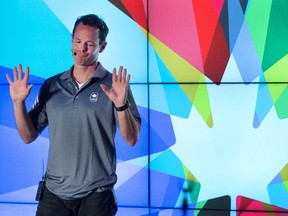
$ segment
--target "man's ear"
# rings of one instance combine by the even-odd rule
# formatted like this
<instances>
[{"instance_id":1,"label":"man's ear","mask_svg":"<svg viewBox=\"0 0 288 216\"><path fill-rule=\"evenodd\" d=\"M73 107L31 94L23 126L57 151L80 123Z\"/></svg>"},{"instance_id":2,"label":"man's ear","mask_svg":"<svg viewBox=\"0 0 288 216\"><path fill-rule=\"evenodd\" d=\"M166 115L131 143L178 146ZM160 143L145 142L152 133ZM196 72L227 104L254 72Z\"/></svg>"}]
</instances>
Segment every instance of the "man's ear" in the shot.
<instances>
[{"instance_id":1,"label":"man's ear","mask_svg":"<svg viewBox=\"0 0 288 216\"><path fill-rule=\"evenodd\" d=\"M105 40L101 45L99 52L99 53L103 52L107 44L107 42Z\"/></svg>"}]
</instances>

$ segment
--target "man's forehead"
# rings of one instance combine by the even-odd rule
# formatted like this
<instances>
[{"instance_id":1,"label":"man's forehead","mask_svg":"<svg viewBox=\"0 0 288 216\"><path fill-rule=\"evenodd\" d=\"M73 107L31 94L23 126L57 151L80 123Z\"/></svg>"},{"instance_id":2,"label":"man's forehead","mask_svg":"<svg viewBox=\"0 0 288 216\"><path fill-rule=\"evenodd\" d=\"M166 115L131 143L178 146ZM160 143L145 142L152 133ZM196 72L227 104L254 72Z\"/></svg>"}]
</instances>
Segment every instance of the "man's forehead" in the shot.
<instances>
[{"instance_id":1,"label":"man's forehead","mask_svg":"<svg viewBox=\"0 0 288 216\"><path fill-rule=\"evenodd\" d=\"M85 25L81 24L83 25L78 25L75 30L73 37L76 38L88 37L92 38L91 37L95 38L93 37L99 38L100 32L100 31L97 27L87 26L89 25Z\"/></svg>"}]
</instances>

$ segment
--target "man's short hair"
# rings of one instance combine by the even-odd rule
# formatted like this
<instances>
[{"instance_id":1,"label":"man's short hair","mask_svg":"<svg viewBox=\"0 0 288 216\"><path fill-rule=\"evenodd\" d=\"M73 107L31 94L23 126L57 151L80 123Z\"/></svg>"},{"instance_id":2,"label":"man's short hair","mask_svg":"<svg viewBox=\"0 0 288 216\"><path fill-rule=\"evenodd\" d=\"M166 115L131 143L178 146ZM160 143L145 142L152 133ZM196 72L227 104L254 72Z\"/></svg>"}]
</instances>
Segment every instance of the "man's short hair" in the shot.
<instances>
[{"instance_id":1,"label":"man's short hair","mask_svg":"<svg viewBox=\"0 0 288 216\"><path fill-rule=\"evenodd\" d=\"M105 41L108 34L109 30L105 22L100 18L97 15L93 14L86 14L88 15L79 16L75 22L74 27L72 33L73 37L74 36L75 30L78 24L81 23L84 25L88 25L89 26L98 28L100 30L100 34L99 36L100 40L100 44L101 44Z\"/></svg>"}]
</instances>

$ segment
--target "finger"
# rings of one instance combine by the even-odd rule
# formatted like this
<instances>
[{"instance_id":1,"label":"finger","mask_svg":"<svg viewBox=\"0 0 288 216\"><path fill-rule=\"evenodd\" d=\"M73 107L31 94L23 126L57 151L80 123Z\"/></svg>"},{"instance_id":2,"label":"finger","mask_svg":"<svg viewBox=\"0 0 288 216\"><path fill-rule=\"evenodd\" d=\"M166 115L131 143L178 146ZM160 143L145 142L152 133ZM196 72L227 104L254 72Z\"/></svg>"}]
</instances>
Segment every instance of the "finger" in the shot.
<instances>
[{"instance_id":1,"label":"finger","mask_svg":"<svg viewBox=\"0 0 288 216\"><path fill-rule=\"evenodd\" d=\"M123 76L123 81L126 82L127 70L125 67L123 71L123 75L122 78Z\"/></svg>"},{"instance_id":2,"label":"finger","mask_svg":"<svg viewBox=\"0 0 288 216\"><path fill-rule=\"evenodd\" d=\"M29 68L27 65L24 78L25 83L26 82L28 82L29 76Z\"/></svg>"},{"instance_id":3,"label":"finger","mask_svg":"<svg viewBox=\"0 0 288 216\"><path fill-rule=\"evenodd\" d=\"M22 79L23 73L22 69L22 65L20 63L18 66L19 71L18 78L18 79Z\"/></svg>"},{"instance_id":4,"label":"finger","mask_svg":"<svg viewBox=\"0 0 288 216\"><path fill-rule=\"evenodd\" d=\"M31 84L27 86L27 88L30 94L31 89L33 86L33 84Z\"/></svg>"},{"instance_id":5,"label":"finger","mask_svg":"<svg viewBox=\"0 0 288 216\"><path fill-rule=\"evenodd\" d=\"M122 77L123 66L120 66L118 72L118 79L121 83Z\"/></svg>"},{"instance_id":6,"label":"finger","mask_svg":"<svg viewBox=\"0 0 288 216\"><path fill-rule=\"evenodd\" d=\"M129 73L126 80L127 85L128 84L129 84L131 76Z\"/></svg>"},{"instance_id":7,"label":"finger","mask_svg":"<svg viewBox=\"0 0 288 216\"><path fill-rule=\"evenodd\" d=\"M9 74L6 74L6 78L9 84L13 83L12 82L12 81Z\"/></svg>"},{"instance_id":8,"label":"finger","mask_svg":"<svg viewBox=\"0 0 288 216\"><path fill-rule=\"evenodd\" d=\"M103 84L100 84L100 86L103 91L107 96L109 92L109 91L107 87Z\"/></svg>"},{"instance_id":9,"label":"finger","mask_svg":"<svg viewBox=\"0 0 288 216\"><path fill-rule=\"evenodd\" d=\"M113 83L117 81L116 72L116 68L113 68L112 80L112 84Z\"/></svg>"},{"instance_id":10,"label":"finger","mask_svg":"<svg viewBox=\"0 0 288 216\"><path fill-rule=\"evenodd\" d=\"M13 71L14 81L19 79L18 78L17 70L16 66L14 66Z\"/></svg>"}]
</instances>

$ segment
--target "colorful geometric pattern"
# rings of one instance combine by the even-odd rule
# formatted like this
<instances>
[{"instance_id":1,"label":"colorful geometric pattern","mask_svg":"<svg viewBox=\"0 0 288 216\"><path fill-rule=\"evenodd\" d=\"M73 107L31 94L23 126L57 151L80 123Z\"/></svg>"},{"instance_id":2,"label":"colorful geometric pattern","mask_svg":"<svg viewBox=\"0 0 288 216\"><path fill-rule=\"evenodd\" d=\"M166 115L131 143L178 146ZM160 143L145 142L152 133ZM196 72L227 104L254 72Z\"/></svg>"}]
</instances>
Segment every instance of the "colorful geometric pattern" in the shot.
<instances>
[{"instance_id":1,"label":"colorful geometric pattern","mask_svg":"<svg viewBox=\"0 0 288 216\"><path fill-rule=\"evenodd\" d=\"M195 203L197 202L200 189L200 185L197 179L193 175L187 168L172 151L169 149L159 154L152 154L150 157L150 162L149 166L151 171L150 175L151 181L151 203L153 203L153 207L163 206L172 207L177 207L182 206L183 200L186 195L187 204ZM157 196L157 194L160 190L166 194L163 196ZM161 185L157 184L161 181ZM178 196L174 195L178 194ZM187 194L184 193L187 192Z\"/></svg>"},{"instance_id":2,"label":"colorful geometric pattern","mask_svg":"<svg viewBox=\"0 0 288 216\"><path fill-rule=\"evenodd\" d=\"M250 216L254 215L269 216L288 215L288 210L283 208L282 208L255 200L242 196L238 196L237 199L237 216Z\"/></svg>"},{"instance_id":3,"label":"colorful geometric pattern","mask_svg":"<svg viewBox=\"0 0 288 216\"><path fill-rule=\"evenodd\" d=\"M269 196L272 204L288 209L288 162L283 169L277 174L273 180L269 183L268 188Z\"/></svg>"},{"instance_id":4,"label":"colorful geometric pattern","mask_svg":"<svg viewBox=\"0 0 288 216\"><path fill-rule=\"evenodd\" d=\"M185 118L187 114L185 108L195 107L208 126L212 127L213 123L207 87L198 83L208 82L207 77L215 83L220 84L230 57L233 56L244 83L250 83L260 76L259 81L264 83L259 85L257 101L253 125L257 129L274 104L280 119L287 118L287 85L280 86L268 84L271 82L277 82L288 81L285 71L288 65L285 56L288 50L288 44L285 38L288 32L285 27L279 32L277 26L286 26L287 22L284 8L288 9L288 3L283 1L270 2L256 1L249 2L245 1L184 1L180 3L173 1L165 1L165 7L161 1L149 1L147 10L145 1L139 1L132 4L128 1L110 1L138 24L140 28L147 37L150 45L151 55L155 57L158 67L159 81L163 83L178 83L180 88L174 87L172 91L164 85L165 96L169 114ZM179 107L171 98L184 93L192 105ZM194 89L190 86L181 84L183 82L195 82ZM153 84L153 78L148 80ZM145 23L146 18L149 25Z\"/></svg>"},{"instance_id":5,"label":"colorful geometric pattern","mask_svg":"<svg viewBox=\"0 0 288 216\"><path fill-rule=\"evenodd\" d=\"M43 78L47 78L55 74L55 69L66 68L70 67L72 63L71 56L69 50L71 49L70 42L71 35L69 31L55 16L43 1L31 0L33 1L29 1L29 7L22 4L21 1L5 2L0 2L1 18L4 20L9 19L9 22L1 22L0 27L3 29L9 29L9 31L3 31L0 36L2 49L6 51L0 53L0 65L11 69L19 63L24 63L24 66L29 65L33 75ZM11 44L16 40L18 45L11 49ZM0 84L7 80L3 73L3 79L1 79ZM12 12L17 16L8 15L7 13ZM57 34L50 34L50 31L57 32ZM43 57L41 59L37 59L38 55ZM11 26L15 26L17 28L12 28Z\"/></svg>"},{"instance_id":6,"label":"colorful geometric pattern","mask_svg":"<svg viewBox=\"0 0 288 216\"><path fill-rule=\"evenodd\" d=\"M214 78L213 82L219 82L224 72L224 68L220 65L226 65L228 60L228 52L225 44L224 35L220 28L219 33L213 34L217 24L211 26L209 43L205 40L200 44L190 36L192 35L196 37L196 27L193 23L187 22L190 26L181 26L178 24L187 19L193 20L193 15L187 4L179 4L174 1L168 1L164 3L170 6L164 10L158 10L163 4L159 1L149 1L149 15L148 20L145 10L145 2L139 1L134 2L135 5L131 6L130 1L110 1L121 9L125 8L124 12L136 22L146 36L151 46L151 50L156 59L159 73L161 78L161 82L170 82L175 83L190 82L197 83L192 87L182 84L172 92L165 89L165 94L166 98L173 98L174 95L185 93L187 99L193 104L209 127L213 127L213 122L209 102L207 88L205 85L198 85L198 83L205 83L205 73ZM186 118L188 112L182 111L182 114L175 110L181 110L176 103L168 102L169 113L173 115L179 115ZM227 57L217 60L219 67L216 67L216 73L212 73L212 63L216 57L215 53L227 53ZM214 37L221 39L221 42L215 46L210 46ZM204 22L199 24L199 28L204 32ZM180 17L178 12L182 10L182 15L190 17ZM212 22L218 22L215 16ZM183 38L176 37L175 32ZM167 17L167 12L172 15ZM201 7L205 7L205 1ZM197 69L197 63L201 70ZM154 82L153 80L149 79L149 82ZM181 108L186 110L186 106ZM158 19L149 19L154 17ZM177 39L177 43L173 40ZM190 110L189 105L187 108Z\"/></svg>"},{"instance_id":7,"label":"colorful geometric pattern","mask_svg":"<svg viewBox=\"0 0 288 216\"><path fill-rule=\"evenodd\" d=\"M286 56L288 49L288 44L286 37L288 30L276 26L287 26L287 16L284 10L288 8L288 3L284 1L252 1L248 5L248 1L197 1L182 1L182 5L172 0L165 2L165 8L161 1L148 1L149 17L147 17L145 0L132 3L126 0L121 1L110 1L136 22L143 31L154 50L157 61L161 61L158 67L162 82L190 82L201 83L206 81L205 77L220 84L231 54L233 55L244 82L248 83L260 76L259 82L277 82L288 81L285 69L288 64ZM260 85L254 119L254 127L257 128L274 105L280 118L287 118L288 114L285 104L287 96L284 89L280 92L276 92L267 83L264 86ZM196 84L195 89L187 88L180 84L181 89L193 104L209 127L213 126L211 111L207 89ZM173 104L169 104L170 114L174 115L179 113L173 112ZM166 90L166 97L170 98L171 93Z\"/></svg>"},{"instance_id":8,"label":"colorful geometric pattern","mask_svg":"<svg viewBox=\"0 0 288 216\"><path fill-rule=\"evenodd\" d=\"M198 210L195 210L194 215L200 216L217 215L226 216L230 216L230 211L227 211L227 209L231 209L231 200L230 196L225 196L221 197L204 201L197 203L196 208Z\"/></svg>"},{"instance_id":9,"label":"colorful geometric pattern","mask_svg":"<svg viewBox=\"0 0 288 216\"><path fill-rule=\"evenodd\" d=\"M286 26L288 15L286 11L288 7L288 2L280 0L276 1L271 0L264 3L260 1L252 1L249 12L247 14L247 23L251 30L251 34L262 66L263 73L261 73L259 81L264 83L259 85L259 89L254 119L254 127L257 128L274 105L279 119L288 118L287 105L287 85L283 85L283 87L280 91L275 90L269 83L278 82L288 82L287 71L288 60L287 58L288 44L286 36L288 32L288 28L282 28L279 26Z\"/></svg>"},{"instance_id":10,"label":"colorful geometric pattern","mask_svg":"<svg viewBox=\"0 0 288 216\"><path fill-rule=\"evenodd\" d=\"M288 116L288 91L287 87L288 49L288 0L282 0L235 0L183 0L179 1L171 0L160 1L156 0L88 0L82 3L72 0L55 1L49 0L42 1L32 0L26 5L20 0L10 2L0 1L0 18L10 22L0 22L0 28L5 30L0 33L1 50L0 57L0 146L2 154L0 158L0 201L13 201L18 202L25 189L35 186L41 177L43 170L42 163L46 163L49 139L47 130L33 145L25 146L20 140L14 123L13 110L5 74L12 74L12 69L15 64L22 63L31 67L30 81L34 86L26 106L31 106L41 84L47 78L70 67L72 63L71 52L71 32L75 18L86 13L95 13L103 17L110 27L108 38L108 45L99 60L108 68L122 64L128 67L132 76L131 85L142 119L142 125L139 143L132 149L124 143L118 132L116 136L118 168L118 182L115 187L120 206L133 206L156 207L150 215L165 215L165 208L182 208L184 204L196 215L209 215L209 209L230 209L253 210L270 211L287 210L287 164L281 172L277 169L288 162L279 152L287 152L287 145L282 143L287 137L279 133L287 128L284 123ZM225 191L231 185L225 184L219 194L213 183L220 182L239 183L237 177L238 172L253 180L249 173L261 175L261 167L268 163L271 167L265 179L272 179L271 173L279 173L268 186L271 205L240 196L231 195ZM244 92L248 89L252 89L248 96L244 95L232 110L229 103L238 96L232 93ZM221 97L216 97L219 90L227 87L227 83L231 85ZM251 108L239 118L239 113L248 107ZM265 193L258 196L265 199L266 187L261 187ZM237 186L228 192L237 194ZM260 179L259 185L267 184L264 179ZM250 155L253 155L253 161L247 162ZM247 190L255 191L250 184ZM220 215L230 214L227 210ZM26 198L25 202L35 202ZM252 125L254 130L248 130Z\"/></svg>"},{"instance_id":11,"label":"colorful geometric pattern","mask_svg":"<svg viewBox=\"0 0 288 216\"><path fill-rule=\"evenodd\" d=\"M181 207L173 209L163 209L151 208L149 214L143 214L143 216L157 216L161 215L182 216L190 215L205 216L212 216L217 215L226 216L230 216L230 205L231 201L229 196L225 196L217 198L203 201L199 203L194 207L195 209L194 210L188 209L185 208L185 204Z\"/></svg>"}]
</instances>

